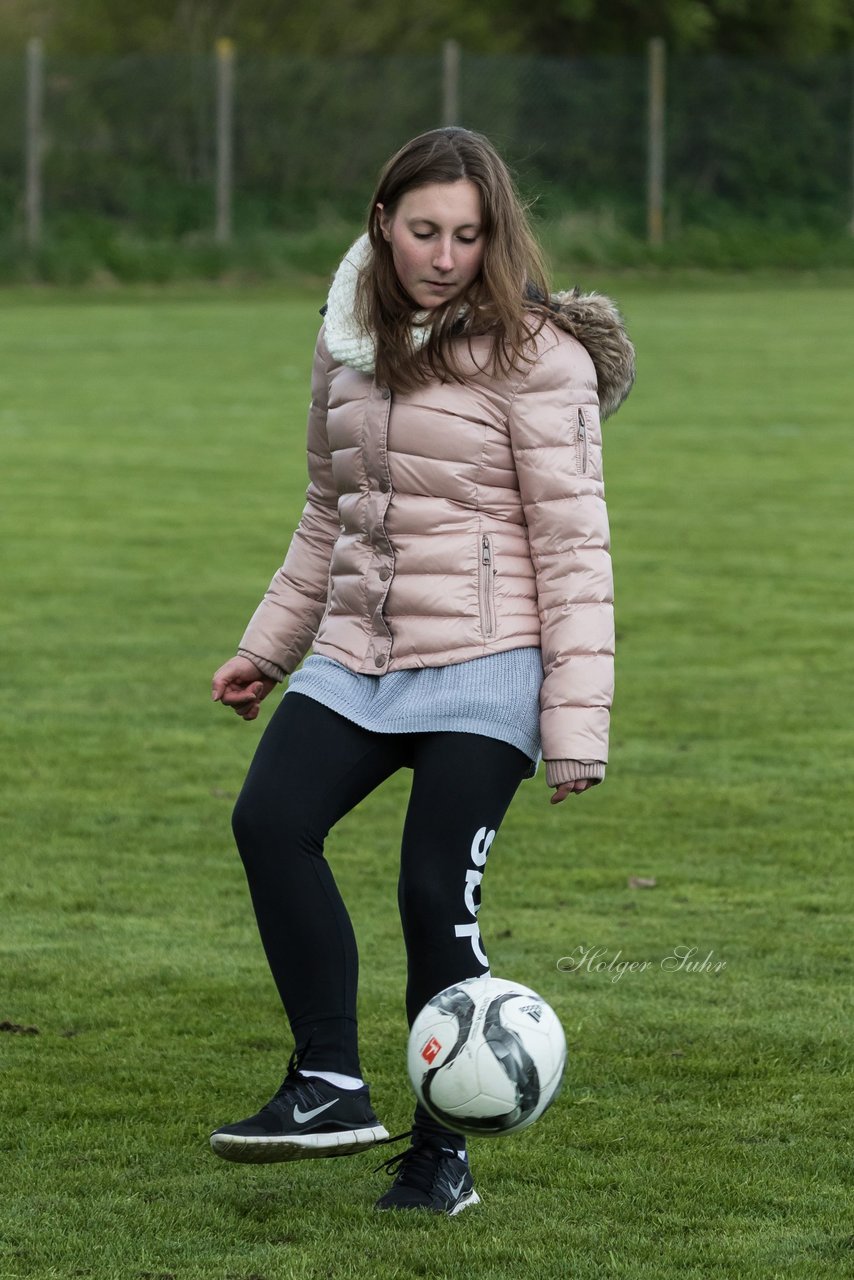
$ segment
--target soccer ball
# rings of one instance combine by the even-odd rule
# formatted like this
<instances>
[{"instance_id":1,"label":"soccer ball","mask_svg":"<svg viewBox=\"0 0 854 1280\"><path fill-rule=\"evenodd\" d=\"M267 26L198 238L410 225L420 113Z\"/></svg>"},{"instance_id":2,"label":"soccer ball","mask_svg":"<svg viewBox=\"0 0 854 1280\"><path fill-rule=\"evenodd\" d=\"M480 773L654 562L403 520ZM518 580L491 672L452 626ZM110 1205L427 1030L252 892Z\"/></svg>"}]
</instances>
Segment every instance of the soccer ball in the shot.
<instances>
[{"instance_id":1,"label":"soccer ball","mask_svg":"<svg viewBox=\"0 0 854 1280\"><path fill-rule=\"evenodd\" d=\"M468 979L441 991L424 1006L412 1025L408 1045L408 1072L418 1100L437 1121L452 1130L475 1136L501 1135L525 1129L536 1121L559 1094L566 1060L566 1043L561 1023L552 1008L533 990L517 983L487 976Z\"/></svg>"}]
</instances>

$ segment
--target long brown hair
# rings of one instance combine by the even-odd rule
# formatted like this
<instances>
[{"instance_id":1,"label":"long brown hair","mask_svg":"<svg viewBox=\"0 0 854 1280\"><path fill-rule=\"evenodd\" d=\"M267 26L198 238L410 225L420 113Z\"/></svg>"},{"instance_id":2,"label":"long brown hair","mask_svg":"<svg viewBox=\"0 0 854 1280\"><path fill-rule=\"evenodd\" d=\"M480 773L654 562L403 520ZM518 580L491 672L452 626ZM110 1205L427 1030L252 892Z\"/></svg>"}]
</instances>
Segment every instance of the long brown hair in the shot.
<instances>
[{"instance_id":1,"label":"long brown hair","mask_svg":"<svg viewBox=\"0 0 854 1280\"><path fill-rule=\"evenodd\" d=\"M423 133L403 146L384 166L368 212L368 232L373 251L369 265L360 272L356 295L356 317L363 330L374 337L377 349L375 379L399 392L408 392L432 376L463 382L454 341L463 333L470 339L479 333L492 335L490 369L507 373L525 361L532 330L525 311L539 311L538 331L545 319L548 290L542 254L506 165L486 137L460 127L446 127ZM479 190L485 246L481 273L463 294L432 310L429 339L417 353L412 340L413 317L418 307L404 290L394 268L391 247L382 235L377 204L381 202L387 215L393 215L401 198L410 190L433 183L451 183L468 178Z\"/></svg>"}]
</instances>

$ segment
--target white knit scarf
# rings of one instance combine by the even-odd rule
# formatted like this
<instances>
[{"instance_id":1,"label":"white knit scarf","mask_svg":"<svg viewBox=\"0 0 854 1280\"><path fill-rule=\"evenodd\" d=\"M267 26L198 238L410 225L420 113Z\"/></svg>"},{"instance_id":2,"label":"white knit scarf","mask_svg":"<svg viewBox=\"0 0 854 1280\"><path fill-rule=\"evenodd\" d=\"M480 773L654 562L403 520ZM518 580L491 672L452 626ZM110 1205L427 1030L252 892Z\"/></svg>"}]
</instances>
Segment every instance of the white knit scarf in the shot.
<instances>
[{"instance_id":1,"label":"white knit scarf","mask_svg":"<svg viewBox=\"0 0 854 1280\"><path fill-rule=\"evenodd\" d=\"M355 315L355 297L359 270L369 262L373 252L368 234L364 234L348 250L336 272L329 292L325 317L325 338L330 353L335 360L366 374L372 374L375 368L376 348L374 336L364 332L357 323ZM413 316L412 334L414 349L419 350L430 337L429 311L419 311Z\"/></svg>"}]
</instances>

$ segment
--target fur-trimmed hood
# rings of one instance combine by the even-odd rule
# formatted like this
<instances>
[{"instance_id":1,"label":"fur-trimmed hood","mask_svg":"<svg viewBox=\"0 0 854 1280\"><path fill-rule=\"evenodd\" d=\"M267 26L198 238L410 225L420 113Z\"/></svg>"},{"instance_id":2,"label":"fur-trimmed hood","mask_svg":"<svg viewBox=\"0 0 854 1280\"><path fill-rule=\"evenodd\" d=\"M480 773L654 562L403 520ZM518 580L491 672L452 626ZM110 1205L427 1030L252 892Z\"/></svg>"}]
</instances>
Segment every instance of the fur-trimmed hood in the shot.
<instances>
[{"instance_id":1,"label":"fur-trimmed hood","mask_svg":"<svg viewBox=\"0 0 854 1280\"><path fill-rule=\"evenodd\" d=\"M597 373L601 418L605 419L615 413L631 391L636 375L635 349L626 331L624 320L615 303L607 296L595 292L583 293L576 285L572 290L551 293L548 305L554 323L580 341L589 353Z\"/></svg>"},{"instance_id":2,"label":"fur-trimmed hood","mask_svg":"<svg viewBox=\"0 0 854 1280\"><path fill-rule=\"evenodd\" d=\"M601 419L611 416L628 396L635 378L635 351L626 331L624 321L615 303L609 297L593 292L584 294L577 285L572 290L552 293L547 304L551 321L582 343L590 355L597 373ZM336 273L324 308L326 340L331 355L340 362L365 373L373 373L375 361L375 346L372 338L361 331L354 318L357 276L372 252L369 236L365 233L347 251ZM414 318L413 337L417 349L426 342L430 331L429 312L417 312ZM544 299L529 288L527 300L542 307Z\"/></svg>"}]
</instances>

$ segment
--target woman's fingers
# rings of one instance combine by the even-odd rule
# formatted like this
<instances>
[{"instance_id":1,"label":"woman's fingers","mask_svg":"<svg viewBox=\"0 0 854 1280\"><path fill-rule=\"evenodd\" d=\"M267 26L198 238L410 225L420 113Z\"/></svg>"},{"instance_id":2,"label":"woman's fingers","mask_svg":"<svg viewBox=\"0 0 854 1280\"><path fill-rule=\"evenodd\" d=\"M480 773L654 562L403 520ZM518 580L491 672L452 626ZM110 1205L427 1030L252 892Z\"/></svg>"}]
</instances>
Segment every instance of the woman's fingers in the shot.
<instances>
[{"instance_id":1,"label":"woman's fingers","mask_svg":"<svg viewBox=\"0 0 854 1280\"><path fill-rule=\"evenodd\" d=\"M254 720L259 713L260 703L265 695L265 690L262 684L257 682L248 688L241 688L232 690L225 694L222 699L224 705L230 706L238 715L247 720Z\"/></svg>"},{"instance_id":2,"label":"woman's fingers","mask_svg":"<svg viewBox=\"0 0 854 1280\"><path fill-rule=\"evenodd\" d=\"M586 779L580 779L560 784L550 799L550 803L554 804L559 803L565 799L570 794L579 794L589 788L591 785L590 781Z\"/></svg>"},{"instance_id":3,"label":"woman's fingers","mask_svg":"<svg viewBox=\"0 0 854 1280\"><path fill-rule=\"evenodd\" d=\"M274 681L265 680L257 667L247 659L237 656L224 664L216 671L212 679L212 701L221 701L228 705L235 706L235 698L241 695L262 698L266 684L273 685Z\"/></svg>"},{"instance_id":4,"label":"woman's fingers","mask_svg":"<svg viewBox=\"0 0 854 1280\"><path fill-rule=\"evenodd\" d=\"M232 708L238 716L248 721L257 718L260 710L260 704L276 684L275 680L262 674L253 664L240 657L231 660L216 672L212 680L212 699Z\"/></svg>"}]
</instances>

